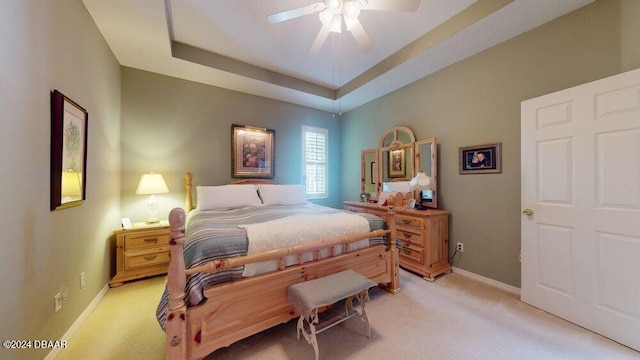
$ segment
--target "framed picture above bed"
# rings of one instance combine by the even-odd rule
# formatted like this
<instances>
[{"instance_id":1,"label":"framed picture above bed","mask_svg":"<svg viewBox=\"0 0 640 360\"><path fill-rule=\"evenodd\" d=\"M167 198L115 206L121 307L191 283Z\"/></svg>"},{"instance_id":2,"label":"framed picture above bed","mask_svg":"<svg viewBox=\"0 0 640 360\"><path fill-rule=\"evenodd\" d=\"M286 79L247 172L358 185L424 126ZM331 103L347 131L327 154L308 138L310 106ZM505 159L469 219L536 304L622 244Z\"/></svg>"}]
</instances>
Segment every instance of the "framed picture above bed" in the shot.
<instances>
[{"instance_id":1,"label":"framed picture above bed","mask_svg":"<svg viewBox=\"0 0 640 360\"><path fill-rule=\"evenodd\" d=\"M260 178L269 179L274 178L275 172L275 130L248 126L232 124L232 177L237 178Z\"/></svg>"}]
</instances>

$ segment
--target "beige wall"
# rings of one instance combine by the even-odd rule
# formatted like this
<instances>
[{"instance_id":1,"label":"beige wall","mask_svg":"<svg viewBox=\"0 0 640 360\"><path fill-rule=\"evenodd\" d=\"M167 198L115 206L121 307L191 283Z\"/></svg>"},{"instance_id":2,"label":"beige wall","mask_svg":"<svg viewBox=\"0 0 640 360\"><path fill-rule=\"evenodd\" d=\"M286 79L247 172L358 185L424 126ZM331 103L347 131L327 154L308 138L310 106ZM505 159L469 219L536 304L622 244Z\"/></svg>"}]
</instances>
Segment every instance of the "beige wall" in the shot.
<instances>
[{"instance_id":1,"label":"beige wall","mask_svg":"<svg viewBox=\"0 0 640 360\"><path fill-rule=\"evenodd\" d=\"M275 180L284 184L301 183L301 124L328 128L330 147L330 198L313 202L330 206L340 206L340 147L339 120L327 112L160 75L131 68L122 67L122 186L121 195L123 216L128 216L134 221L144 221L146 217L144 197L134 195L141 174L152 171L163 174L171 194L161 195L159 217L166 218L171 208L184 205L184 173L190 170L194 175L194 185L220 185L232 182L231 173L231 124L256 126L275 130Z\"/></svg>"},{"instance_id":2,"label":"beige wall","mask_svg":"<svg viewBox=\"0 0 640 360\"><path fill-rule=\"evenodd\" d=\"M0 319L0 339L59 340L108 281L110 274L110 251L108 236L119 220L120 143L120 67L80 0L1 0L0 5L0 43L3 49L0 58L0 107L2 114L0 125L0 226L2 232L0 259ZM49 212L50 130L50 92L56 88L88 110L89 116L88 134L87 199L82 206L54 212ZM1 359L42 359L49 350L8 350L1 348ZM69 296L60 312L54 313L53 296L62 287L69 287ZM79 290L79 274L86 271L86 287Z\"/></svg>"},{"instance_id":3,"label":"beige wall","mask_svg":"<svg viewBox=\"0 0 640 360\"><path fill-rule=\"evenodd\" d=\"M640 22L640 2L632 0L597 2L451 66L384 97L356 109L343 116L342 126L343 146L343 199L358 199L359 190L359 150L375 147L381 134L389 127L403 125L413 129L418 139L436 136L439 144L439 207L450 210L450 251L452 255L455 242L463 242L465 251L462 257L455 256L454 266L515 286L520 287L520 264L518 260L520 243L520 103L527 99L640 67L640 54L637 41ZM502 174L460 175L458 168L458 147L484 143L503 142L503 170Z\"/></svg>"}]
</instances>

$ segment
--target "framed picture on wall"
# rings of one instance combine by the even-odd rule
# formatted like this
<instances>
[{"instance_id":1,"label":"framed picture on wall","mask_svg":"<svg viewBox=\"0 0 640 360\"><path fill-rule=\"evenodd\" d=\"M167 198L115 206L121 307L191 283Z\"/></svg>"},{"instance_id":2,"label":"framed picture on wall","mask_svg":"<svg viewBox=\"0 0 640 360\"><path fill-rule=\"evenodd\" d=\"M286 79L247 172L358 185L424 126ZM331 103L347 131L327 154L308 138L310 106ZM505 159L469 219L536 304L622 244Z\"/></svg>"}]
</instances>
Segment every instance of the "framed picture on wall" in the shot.
<instances>
[{"instance_id":1,"label":"framed picture on wall","mask_svg":"<svg viewBox=\"0 0 640 360\"><path fill-rule=\"evenodd\" d=\"M237 178L261 178L270 179L275 176L275 130L232 124L232 177Z\"/></svg>"},{"instance_id":2,"label":"framed picture on wall","mask_svg":"<svg viewBox=\"0 0 640 360\"><path fill-rule=\"evenodd\" d=\"M460 174L472 174L495 173L501 173L501 142L496 143L463 147L459 147L459 170Z\"/></svg>"},{"instance_id":3,"label":"framed picture on wall","mask_svg":"<svg viewBox=\"0 0 640 360\"><path fill-rule=\"evenodd\" d=\"M57 90L51 92L51 159L50 182L50 210L57 210L80 205L84 202L86 191L87 136L88 114L86 110L68 98Z\"/></svg>"},{"instance_id":4,"label":"framed picture on wall","mask_svg":"<svg viewBox=\"0 0 640 360\"><path fill-rule=\"evenodd\" d=\"M394 178L401 178L406 176L406 153L405 149L399 149L397 150L393 150L389 151L389 155L388 168L389 177Z\"/></svg>"}]
</instances>

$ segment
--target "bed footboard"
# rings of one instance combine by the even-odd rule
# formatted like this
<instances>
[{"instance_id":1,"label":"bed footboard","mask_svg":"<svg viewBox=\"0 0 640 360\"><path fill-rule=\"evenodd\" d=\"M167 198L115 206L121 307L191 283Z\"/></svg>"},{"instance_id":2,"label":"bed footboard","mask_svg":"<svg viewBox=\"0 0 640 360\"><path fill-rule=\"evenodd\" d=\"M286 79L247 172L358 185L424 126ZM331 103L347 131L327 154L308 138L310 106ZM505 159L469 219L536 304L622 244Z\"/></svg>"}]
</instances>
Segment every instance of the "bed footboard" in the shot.
<instances>
[{"instance_id":1,"label":"bed footboard","mask_svg":"<svg viewBox=\"0 0 640 360\"><path fill-rule=\"evenodd\" d=\"M288 286L348 269L352 269L380 284L385 284L386 290L392 293L400 293L399 278L399 264L392 198L386 218L389 229L319 240L286 248L276 249L258 254L215 260L193 269L185 269L183 249L186 214L182 208L173 209L168 217L171 227L170 251L171 255L168 277L169 306L166 321L166 359L200 359L220 348L298 316L294 308L286 300L286 290ZM197 272L216 272L250 263L283 258L294 253L299 255L299 264L285 268L284 260L280 260L280 269L272 272L206 288L204 294L207 299L201 304L187 309L185 302L185 288L187 276ZM388 234L389 246L379 245L350 252L350 243L364 239ZM314 261L305 263L301 254L307 252L319 253L319 249L334 248L343 246L343 253L322 259L317 255Z\"/></svg>"}]
</instances>

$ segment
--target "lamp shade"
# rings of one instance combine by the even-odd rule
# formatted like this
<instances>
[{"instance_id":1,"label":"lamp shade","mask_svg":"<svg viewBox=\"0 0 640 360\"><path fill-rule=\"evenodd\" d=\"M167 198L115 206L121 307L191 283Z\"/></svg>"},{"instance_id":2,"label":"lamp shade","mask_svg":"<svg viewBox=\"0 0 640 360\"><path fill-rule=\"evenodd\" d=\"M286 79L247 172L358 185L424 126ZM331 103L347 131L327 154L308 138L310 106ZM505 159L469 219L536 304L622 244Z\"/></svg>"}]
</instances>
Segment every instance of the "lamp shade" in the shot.
<instances>
[{"instance_id":1,"label":"lamp shade","mask_svg":"<svg viewBox=\"0 0 640 360\"><path fill-rule=\"evenodd\" d=\"M435 190L435 181L429 176L423 172L419 172L415 177L411 179L410 184L411 190Z\"/></svg>"},{"instance_id":2,"label":"lamp shade","mask_svg":"<svg viewBox=\"0 0 640 360\"><path fill-rule=\"evenodd\" d=\"M169 192L168 188L161 174L155 173L150 173L148 174L143 174L140 181L136 191L136 195L149 195L160 194Z\"/></svg>"}]
</instances>

